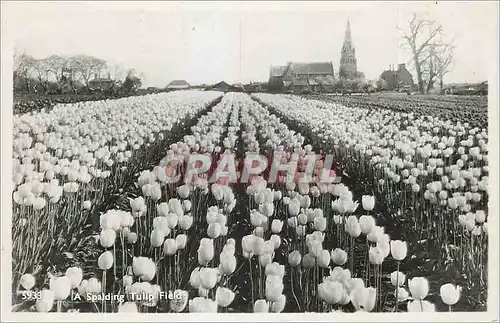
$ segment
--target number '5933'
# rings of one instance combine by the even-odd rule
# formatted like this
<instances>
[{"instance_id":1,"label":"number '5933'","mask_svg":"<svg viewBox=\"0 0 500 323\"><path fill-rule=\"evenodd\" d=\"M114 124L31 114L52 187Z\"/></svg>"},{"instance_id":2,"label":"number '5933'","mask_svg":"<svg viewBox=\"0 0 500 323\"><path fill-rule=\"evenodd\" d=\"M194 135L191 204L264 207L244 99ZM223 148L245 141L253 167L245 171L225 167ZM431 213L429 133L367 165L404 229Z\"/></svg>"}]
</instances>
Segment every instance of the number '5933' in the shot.
<instances>
[{"instance_id":1,"label":"number '5933'","mask_svg":"<svg viewBox=\"0 0 500 323\"><path fill-rule=\"evenodd\" d=\"M41 299L41 291L23 291L22 294L22 299L25 300L37 300Z\"/></svg>"}]
</instances>

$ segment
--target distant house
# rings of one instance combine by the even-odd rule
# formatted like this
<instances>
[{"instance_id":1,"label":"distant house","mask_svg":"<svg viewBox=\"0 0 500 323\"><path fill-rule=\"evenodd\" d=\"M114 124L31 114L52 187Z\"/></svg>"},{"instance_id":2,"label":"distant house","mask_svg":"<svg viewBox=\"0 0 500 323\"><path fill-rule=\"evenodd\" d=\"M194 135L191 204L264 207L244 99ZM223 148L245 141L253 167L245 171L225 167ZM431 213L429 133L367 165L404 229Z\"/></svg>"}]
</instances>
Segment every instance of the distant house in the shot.
<instances>
[{"instance_id":1,"label":"distant house","mask_svg":"<svg viewBox=\"0 0 500 323\"><path fill-rule=\"evenodd\" d=\"M80 92L84 87L85 87L83 83L76 81L72 81L74 82L65 82L61 87L61 93L64 94L71 94Z\"/></svg>"},{"instance_id":2,"label":"distant house","mask_svg":"<svg viewBox=\"0 0 500 323\"><path fill-rule=\"evenodd\" d=\"M96 74L94 74L94 79L90 80L89 83L89 89L92 91L105 91L110 89L114 87L115 82L109 76L106 78L101 78Z\"/></svg>"},{"instance_id":3,"label":"distant house","mask_svg":"<svg viewBox=\"0 0 500 323\"><path fill-rule=\"evenodd\" d=\"M402 89L410 87L411 89L415 84L412 77L411 73L407 69L404 63L398 65L398 69L395 71L391 65L388 70L383 71L380 78L387 82L388 89L391 90Z\"/></svg>"},{"instance_id":4,"label":"distant house","mask_svg":"<svg viewBox=\"0 0 500 323\"><path fill-rule=\"evenodd\" d=\"M268 83L270 91L283 89L290 90L294 92L298 92L306 90L310 90L318 92L329 92L333 91L334 83L334 74L332 62L322 62L300 63L289 62L286 66L271 66L270 75Z\"/></svg>"},{"instance_id":5,"label":"distant house","mask_svg":"<svg viewBox=\"0 0 500 323\"><path fill-rule=\"evenodd\" d=\"M100 78L99 79L98 74L95 74L93 79L88 82L88 86L91 91L103 91L111 89L114 85L114 81L108 76L108 78Z\"/></svg>"},{"instance_id":6,"label":"distant house","mask_svg":"<svg viewBox=\"0 0 500 323\"><path fill-rule=\"evenodd\" d=\"M468 95L484 95L488 94L488 80L480 83L455 83L447 84L443 86L443 90L444 94Z\"/></svg>"},{"instance_id":7,"label":"distant house","mask_svg":"<svg viewBox=\"0 0 500 323\"><path fill-rule=\"evenodd\" d=\"M212 86L206 88L206 90L217 91L221 91L226 92L230 90L231 86L232 85L230 85L224 81L222 81Z\"/></svg>"},{"instance_id":8,"label":"distant house","mask_svg":"<svg viewBox=\"0 0 500 323\"><path fill-rule=\"evenodd\" d=\"M229 90L235 92L245 92L245 87L240 83L236 83L231 86Z\"/></svg>"},{"instance_id":9,"label":"distant house","mask_svg":"<svg viewBox=\"0 0 500 323\"><path fill-rule=\"evenodd\" d=\"M184 80L174 80L168 84L166 88L168 90L173 90L188 89L190 88L190 84Z\"/></svg>"},{"instance_id":10,"label":"distant house","mask_svg":"<svg viewBox=\"0 0 500 323\"><path fill-rule=\"evenodd\" d=\"M274 91L283 91L284 89L284 76L287 70L288 66L289 65L286 65L282 66L271 66L270 69L270 73L269 77L268 86L269 90Z\"/></svg>"},{"instance_id":11,"label":"distant house","mask_svg":"<svg viewBox=\"0 0 500 323\"><path fill-rule=\"evenodd\" d=\"M250 84L246 84L245 87L245 91L251 93L261 92L263 91L262 84L258 83L255 83L251 82Z\"/></svg>"}]
</instances>

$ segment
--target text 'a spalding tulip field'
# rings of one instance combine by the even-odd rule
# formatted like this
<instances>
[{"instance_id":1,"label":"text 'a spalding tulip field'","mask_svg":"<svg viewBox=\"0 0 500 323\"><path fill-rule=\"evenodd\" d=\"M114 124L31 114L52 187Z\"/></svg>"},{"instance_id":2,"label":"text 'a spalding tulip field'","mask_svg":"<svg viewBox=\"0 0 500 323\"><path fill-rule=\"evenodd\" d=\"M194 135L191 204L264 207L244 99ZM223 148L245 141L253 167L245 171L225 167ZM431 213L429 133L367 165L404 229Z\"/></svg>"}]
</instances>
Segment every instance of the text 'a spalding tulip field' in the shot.
<instances>
[{"instance_id":1,"label":"text 'a spalding tulip field'","mask_svg":"<svg viewBox=\"0 0 500 323\"><path fill-rule=\"evenodd\" d=\"M360 104L355 106L289 95L226 93L211 91L178 91L137 97L59 105L50 110L14 116L13 131L12 310L18 312L138 312L145 313L360 312L485 311L487 302L488 178L488 130L461 120L441 119L439 113L426 115ZM258 168L250 156L262 156L264 167ZM323 156L311 162L310 155Z\"/></svg>"}]
</instances>

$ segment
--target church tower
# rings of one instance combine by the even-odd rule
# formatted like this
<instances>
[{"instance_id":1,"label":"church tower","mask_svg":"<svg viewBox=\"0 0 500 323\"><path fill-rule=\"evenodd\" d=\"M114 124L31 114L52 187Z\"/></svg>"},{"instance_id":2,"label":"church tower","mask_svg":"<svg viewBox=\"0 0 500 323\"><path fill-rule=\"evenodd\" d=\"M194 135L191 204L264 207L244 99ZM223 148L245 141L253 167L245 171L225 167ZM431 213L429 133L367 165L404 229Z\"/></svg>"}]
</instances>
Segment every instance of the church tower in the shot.
<instances>
[{"instance_id":1,"label":"church tower","mask_svg":"<svg viewBox=\"0 0 500 323\"><path fill-rule=\"evenodd\" d=\"M345 36L342 48L340 64L339 75L344 78L351 78L357 74L357 60L355 54L355 49L352 42L351 36L350 23L348 19L347 23L347 27L345 32Z\"/></svg>"}]
</instances>

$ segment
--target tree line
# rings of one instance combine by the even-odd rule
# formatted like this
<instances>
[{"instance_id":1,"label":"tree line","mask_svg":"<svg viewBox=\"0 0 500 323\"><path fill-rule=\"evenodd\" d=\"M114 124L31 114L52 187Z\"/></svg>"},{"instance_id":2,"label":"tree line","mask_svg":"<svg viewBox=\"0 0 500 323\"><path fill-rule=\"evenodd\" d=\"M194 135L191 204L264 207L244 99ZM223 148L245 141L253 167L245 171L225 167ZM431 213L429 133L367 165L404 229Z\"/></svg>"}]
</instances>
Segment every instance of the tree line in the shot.
<instances>
[{"instance_id":1,"label":"tree line","mask_svg":"<svg viewBox=\"0 0 500 323\"><path fill-rule=\"evenodd\" d=\"M122 66L115 64L111 64L102 59L96 57L85 55L66 56L56 55L51 55L45 58L37 59L27 53L21 52L14 52L13 78L14 84L14 93L43 94L68 93L76 94L96 92L132 92L137 90L141 85L141 79L133 69L126 70Z\"/></svg>"}]
</instances>

